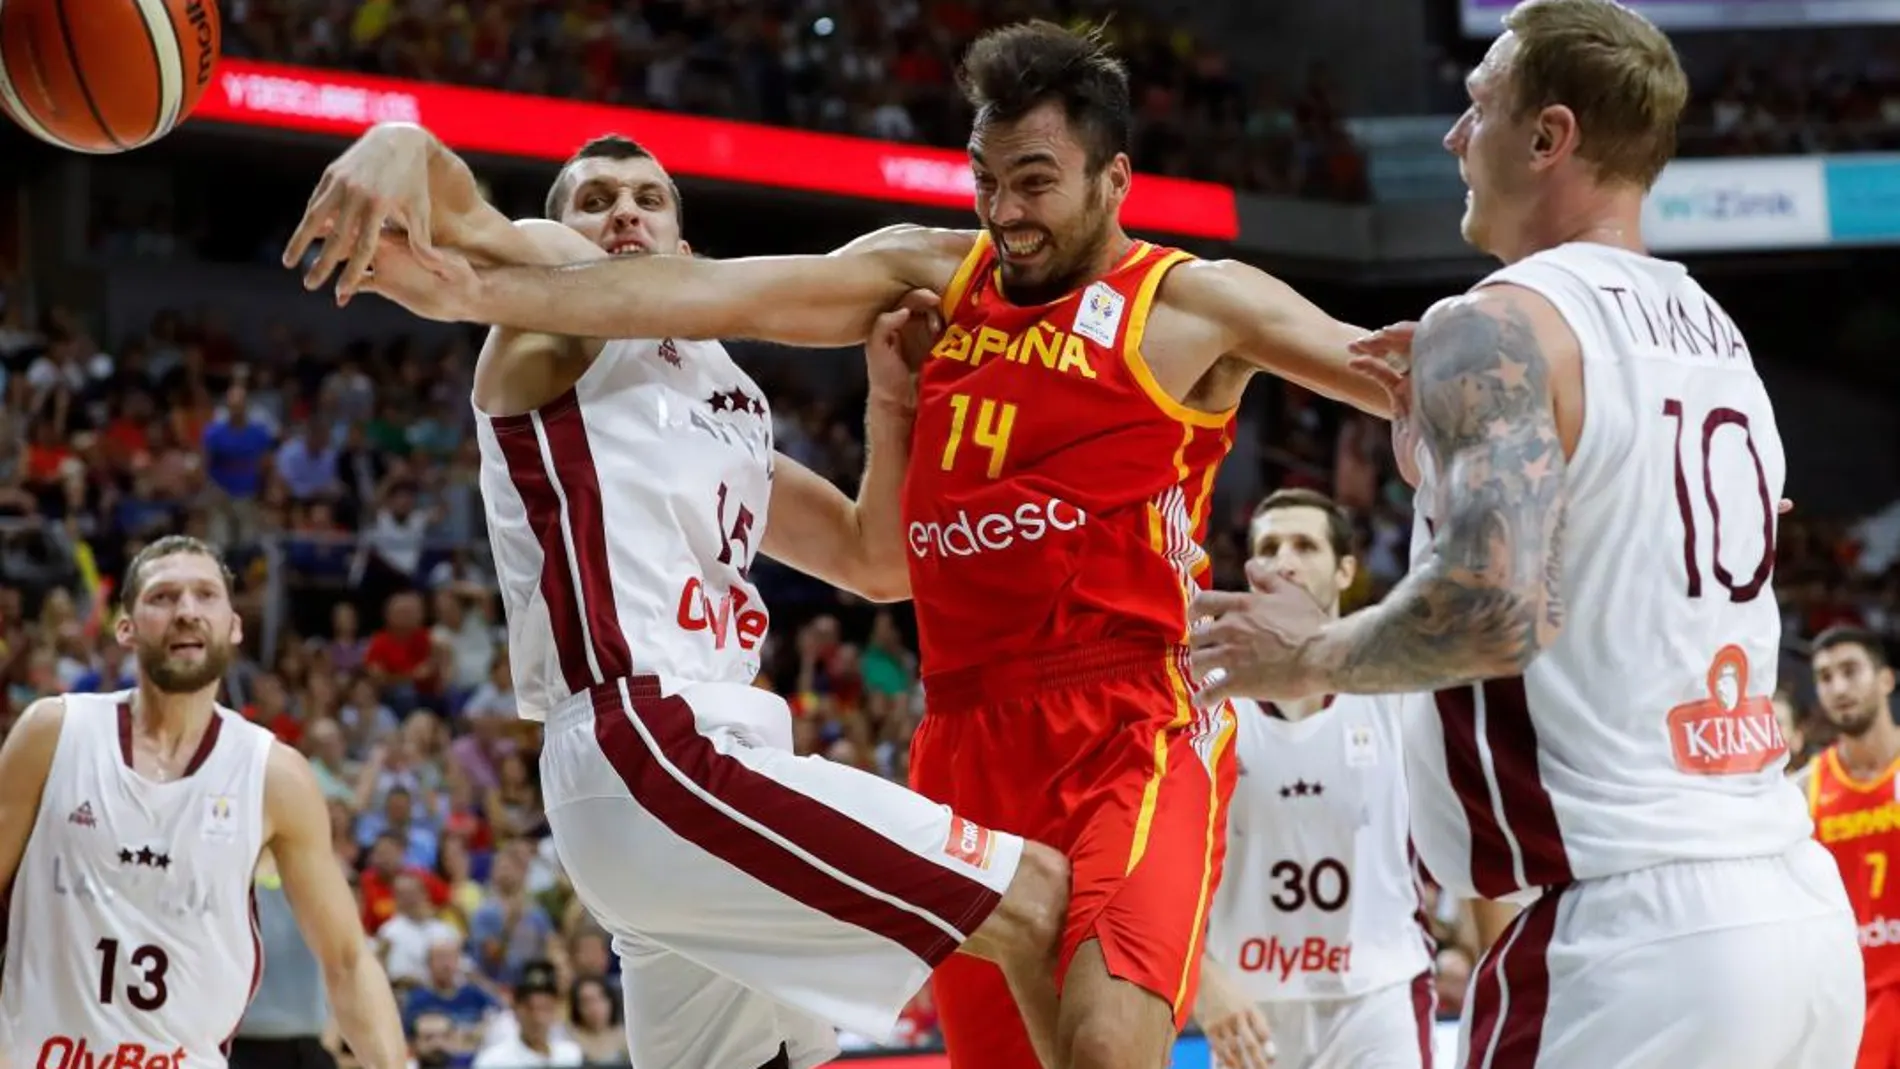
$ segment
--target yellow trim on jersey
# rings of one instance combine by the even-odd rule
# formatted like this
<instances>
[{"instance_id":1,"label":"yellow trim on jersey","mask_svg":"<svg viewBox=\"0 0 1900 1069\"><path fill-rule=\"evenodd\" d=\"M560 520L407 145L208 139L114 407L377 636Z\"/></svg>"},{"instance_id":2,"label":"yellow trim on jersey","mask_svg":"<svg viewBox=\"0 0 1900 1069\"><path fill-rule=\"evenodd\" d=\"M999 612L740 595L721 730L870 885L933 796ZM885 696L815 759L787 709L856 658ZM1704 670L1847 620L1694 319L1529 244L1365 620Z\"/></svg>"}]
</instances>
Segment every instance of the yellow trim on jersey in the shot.
<instances>
[{"instance_id":1,"label":"yellow trim on jersey","mask_svg":"<svg viewBox=\"0 0 1900 1069\"><path fill-rule=\"evenodd\" d=\"M1168 744L1170 733L1192 721L1192 701L1185 679L1181 676L1174 650L1166 654L1166 672L1175 702L1175 718L1164 728L1156 732L1154 742L1153 765L1150 778L1145 786L1124 875L1131 874L1143 858L1151 834L1153 818L1158 807L1159 791L1168 770Z\"/></svg>"},{"instance_id":2,"label":"yellow trim on jersey","mask_svg":"<svg viewBox=\"0 0 1900 1069\"><path fill-rule=\"evenodd\" d=\"M1810 818L1818 818L1820 811L1821 788L1826 758L1829 752L1824 752L1818 760L1809 766L1806 784Z\"/></svg>"},{"instance_id":3,"label":"yellow trim on jersey","mask_svg":"<svg viewBox=\"0 0 1900 1069\"><path fill-rule=\"evenodd\" d=\"M1172 1006L1178 1017L1186 996L1190 978L1204 948L1206 916L1213 887L1213 856L1216 846L1216 833L1220 811L1220 782L1217 770L1223 753L1234 737L1237 725L1237 719L1230 704L1224 702L1220 709L1223 725L1210 750L1211 757L1208 763L1210 793L1201 884L1191 931L1189 953L1185 958L1182 972Z\"/></svg>"},{"instance_id":4,"label":"yellow trim on jersey","mask_svg":"<svg viewBox=\"0 0 1900 1069\"><path fill-rule=\"evenodd\" d=\"M1209 413L1190 408L1171 396L1154 378L1141 351L1147 318L1160 283L1172 267L1192 258L1191 254L1177 250L1162 257L1149 266L1132 301L1122 347L1123 360L1132 378L1165 414L1183 423L1201 427L1223 427L1232 417L1238 406L1219 413Z\"/></svg>"},{"instance_id":5,"label":"yellow trim on jersey","mask_svg":"<svg viewBox=\"0 0 1900 1069\"><path fill-rule=\"evenodd\" d=\"M1887 788L1900 768L1900 757L1895 757L1878 776L1871 780L1863 781L1852 776L1841 762L1838 753L1838 746L1831 746L1824 752L1823 757L1831 766L1833 777L1838 784L1845 789L1857 793L1866 794Z\"/></svg>"},{"instance_id":6,"label":"yellow trim on jersey","mask_svg":"<svg viewBox=\"0 0 1900 1069\"><path fill-rule=\"evenodd\" d=\"M952 277L942 296L941 305L945 321L953 320L961 311L961 305L967 294L970 282L978 264L990 250L991 240L987 231L978 230L971 250L965 257Z\"/></svg>"}]
</instances>

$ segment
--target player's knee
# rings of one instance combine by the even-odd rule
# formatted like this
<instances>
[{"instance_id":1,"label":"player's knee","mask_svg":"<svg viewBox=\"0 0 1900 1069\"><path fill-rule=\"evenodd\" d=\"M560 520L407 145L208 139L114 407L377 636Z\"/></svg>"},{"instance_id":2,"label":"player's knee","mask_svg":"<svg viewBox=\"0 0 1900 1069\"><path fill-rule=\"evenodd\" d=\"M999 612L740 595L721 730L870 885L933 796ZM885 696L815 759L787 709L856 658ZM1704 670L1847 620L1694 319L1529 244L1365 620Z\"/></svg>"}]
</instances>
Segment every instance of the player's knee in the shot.
<instances>
[{"instance_id":1,"label":"player's knee","mask_svg":"<svg viewBox=\"0 0 1900 1069\"><path fill-rule=\"evenodd\" d=\"M1070 893L1070 866L1067 858L1058 851L1040 843L1026 842L1018 869L1005 894L1002 908L1009 910L1016 925L1022 929L1024 940L1039 949L1052 952L1064 924Z\"/></svg>"},{"instance_id":2,"label":"player's knee","mask_svg":"<svg viewBox=\"0 0 1900 1069\"><path fill-rule=\"evenodd\" d=\"M964 947L966 952L1000 963L1031 963L1053 958L1066 915L1070 882L1069 862L1061 853L1039 843L1026 842L1019 865L997 907Z\"/></svg>"},{"instance_id":3,"label":"player's knee","mask_svg":"<svg viewBox=\"0 0 1900 1069\"><path fill-rule=\"evenodd\" d=\"M1171 1036L1156 1035L1145 1015L1125 1013L1111 1006L1096 1006L1077 1014L1064 1013L1062 1046L1066 1053L1062 1069L1166 1069Z\"/></svg>"}]
</instances>

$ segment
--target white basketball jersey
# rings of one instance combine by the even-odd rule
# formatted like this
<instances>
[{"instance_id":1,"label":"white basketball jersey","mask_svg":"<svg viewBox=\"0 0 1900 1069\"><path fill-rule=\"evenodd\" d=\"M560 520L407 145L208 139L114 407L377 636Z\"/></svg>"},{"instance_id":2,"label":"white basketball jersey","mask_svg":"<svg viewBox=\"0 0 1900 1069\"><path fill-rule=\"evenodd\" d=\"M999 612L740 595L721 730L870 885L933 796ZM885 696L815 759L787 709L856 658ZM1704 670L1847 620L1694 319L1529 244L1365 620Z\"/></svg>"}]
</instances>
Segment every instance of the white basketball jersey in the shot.
<instances>
[{"instance_id":1,"label":"white basketball jersey","mask_svg":"<svg viewBox=\"0 0 1900 1069\"><path fill-rule=\"evenodd\" d=\"M772 429L764 394L716 341L612 340L568 394L532 413L502 418L478 414L481 485L494 561L507 619L511 665L521 716L538 721L570 695L623 676L657 674L668 691L688 682L752 682L757 674L769 615L748 574L766 522L771 487Z\"/></svg>"},{"instance_id":2,"label":"white basketball jersey","mask_svg":"<svg viewBox=\"0 0 1900 1069\"><path fill-rule=\"evenodd\" d=\"M68 695L56 750L30 837L12 886L3 977L0 981L0 1039L11 1065L83 1068L139 1065L144 1069L218 1069L262 971L251 880L264 839L264 778L273 736L221 707L189 774L165 783L146 779L131 769L131 694L122 694Z\"/></svg>"},{"instance_id":3,"label":"white basketball jersey","mask_svg":"<svg viewBox=\"0 0 1900 1069\"><path fill-rule=\"evenodd\" d=\"M1406 747L1416 847L1430 874L1455 893L1490 898L1677 861L1777 854L1811 834L1801 794L1783 778L1787 752L1772 709L1782 624L1771 582L1785 463L1773 409L1739 329L1681 265L1601 245L1576 242L1534 256L1494 273L1486 282L1521 285L1551 301L1580 340L1586 403L1584 426L1566 477L1566 527L1561 543L1563 631L1519 677L1413 697ZM1428 463L1414 533L1414 564L1429 554L1433 474Z\"/></svg>"},{"instance_id":4,"label":"white basketball jersey","mask_svg":"<svg viewBox=\"0 0 1900 1069\"><path fill-rule=\"evenodd\" d=\"M1432 954L1410 856L1407 807L1397 703L1385 698L1341 695L1325 710L1294 723L1272 714L1250 700L1236 700L1235 752L1240 774L1230 808L1226 867L1209 916L1208 952L1237 976L1250 998L1265 1002L1351 997L1412 979L1430 968Z\"/></svg>"}]
</instances>

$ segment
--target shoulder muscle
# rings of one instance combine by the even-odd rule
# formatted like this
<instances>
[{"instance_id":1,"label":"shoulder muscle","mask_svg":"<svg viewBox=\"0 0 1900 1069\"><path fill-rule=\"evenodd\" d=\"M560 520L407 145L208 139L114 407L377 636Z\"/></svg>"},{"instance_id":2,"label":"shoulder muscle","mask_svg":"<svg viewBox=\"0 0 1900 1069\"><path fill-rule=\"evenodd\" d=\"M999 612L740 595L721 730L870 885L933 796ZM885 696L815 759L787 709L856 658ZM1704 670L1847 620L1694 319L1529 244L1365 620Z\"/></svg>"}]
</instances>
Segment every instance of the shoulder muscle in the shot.
<instances>
[{"instance_id":1,"label":"shoulder muscle","mask_svg":"<svg viewBox=\"0 0 1900 1069\"><path fill-rule=\"evenodd\" d=\"M0 792L12 799L30 796L37 802L50 770L67 710L63 697L54 696L39 699L30 704L0 746Z\"/></svg>"},{"instance_id":2,"label":"shoulder muscle","mask_svg":"<svg viewBox=\"0 0 1900 1069\"><path fill-rule=\"evenodd\" d=\"M267 846L279 839L295 841L306 840L313 835L326 842L328 838L328 809L312 769L304 756L280 741L273 741L266 764L264 796Z\"/></svg>"}]
</instances>

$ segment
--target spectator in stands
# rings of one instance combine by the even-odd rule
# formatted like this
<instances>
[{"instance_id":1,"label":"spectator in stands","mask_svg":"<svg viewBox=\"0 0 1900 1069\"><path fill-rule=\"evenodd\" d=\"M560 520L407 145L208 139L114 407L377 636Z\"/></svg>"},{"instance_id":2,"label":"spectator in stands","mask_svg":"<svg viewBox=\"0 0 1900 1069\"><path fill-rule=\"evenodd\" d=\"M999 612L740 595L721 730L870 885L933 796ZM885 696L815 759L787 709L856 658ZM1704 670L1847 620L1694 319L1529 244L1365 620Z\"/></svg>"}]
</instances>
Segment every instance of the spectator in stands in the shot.
<instances>
[{"instance_id":1,"label":"spectator in stands","mask_svg":"<svg viewBox=\"0 0 1900 1069\"><path fill-rule=\"evenodd\" d=\"M465 1069L473 1060L468 1055L458 1056L454 1050L454 1030L450 1019L438 1012L425 1012L413 1018L410 1023L411 1035L411 1051L414 1069Z\"/></svg>"},{"instance_id":2,"label":"spectator in stands","mask_svg":"<svg viewBox=\"0 0 1900 1069\"><path fill-rule=\"evenodd\" d=\"M368 852L368 863L361 873L359 883L366 932L376 932L396 911L394 886L397 876L407 873L414 875L421 881L432 907L439 908L447 905L448 887L431 872L410 865L404 860L405 844L401 837L390 834L383 834L376 837Z\"/></svg>"},{"instance_id":3,"label":"spectator in stands","mask_svg":"<svg viewBox=\"0 0 1900 1069\"><path fill-rule=\"evenodd\" d=\"M630 1061L623 1021L623 1009L619 995L599 977L578 978L571 984L568 1007L568 1034L581 1051L586 1063L591 1066L628 1065Z\"/></svg>"},{"instance_id":4,"label":"spectator in stands","mask_svg":"<svg viewBox=\"0 0 1900 1069\"><path fill-rule=\"evenodd\" d=\"M513 1035L501 1029L474 1059L474 1069L532 1069L536 1067L579 1067L585 1060L582 1050L573 1040L556 1032L564 1007L557 988L553 966L543 960L524 964L513 990Z\"/></svg>"},{"instance_id":5,"label":"spectator in stands","mask_svg":"<svg viewBox=\"0 0 1900 1069\"><path fill-rule=\"evenodd\" d=\"M430 949L439 944L460 944L460 932L439 917L437 908L430 902L420 877L412 873L401 873L395 877L394 894L396 912L374 933L379 955L392 984L419 984L427 978Z\"/></svg>"},{"instance_id":6,"label":"spectator in stands","mask_svg":"<svg viewBox=\"0 0 1900 1069\"><path fill-rule=\"evenodd\" d=\"M423 701L440 697L442 683L441 660L431 634L424 628L423 603L419 593L406 592L392 595L385 608L385 626L372 635L365 654L364 666L380 697L399 715L407 714ZM410 576L415 572L415 561L405 556Z\"/></svg>"},{"instance_id":7,"label":"spectator in stands","mask_svg":"<svg viewBox=\"0 0 1900 1069\"><path fill-rule=\"evenodd\" d=\"M545 910L529 897L526 881L528 844L516 839L501 845L494 856L488 897L470 918L469 931L477 967L487 978L504 984L518 982L529 963L544 961L552 957L555 929Z\"/></svg>"},{"instance_id":8,"label":"spectator in stands","mask_svg":"<svg viewBox=\"0 0 1900 1069\"><path fill-rule=\"evenodd\" d=\"M276 445L271 429L253 420L245 386L235 383L226 392L225 415L206 426L203 436L207 475L217 495L211 514L211 542L226 546L250 545L258 535L258 502L263 486L266 464Z\"/></svg>"},{"instance_id":9,"label":"spectator in stands","mask_svg":"<svg viewBox=\"0 0 1900 1069\"><path fill-rule=\"evenodd\" d=\"M458 1064L466 1065L480 1047L487 1022L501 1010L501 1004L493 994L471 979L460 937L437 938L427 949L425 974L409 992L403 1004L404 1017L413 1033L424 1015L438 1015L449 1023L446 1046L456 1057Z\"/></svg>"}]
</instances>

